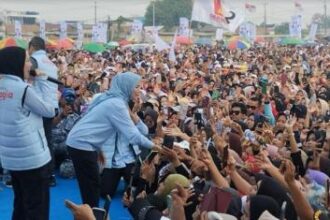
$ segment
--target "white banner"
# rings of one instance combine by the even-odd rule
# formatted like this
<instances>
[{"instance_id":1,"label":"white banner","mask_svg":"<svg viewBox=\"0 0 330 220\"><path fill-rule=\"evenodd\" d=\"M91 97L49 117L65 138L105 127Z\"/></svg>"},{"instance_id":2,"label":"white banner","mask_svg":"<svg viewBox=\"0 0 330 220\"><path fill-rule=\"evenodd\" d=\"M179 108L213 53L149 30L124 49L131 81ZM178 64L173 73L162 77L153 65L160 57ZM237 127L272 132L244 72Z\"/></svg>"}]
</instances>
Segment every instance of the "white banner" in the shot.
<instances>
[{"instance_id":1,"label":"white banner","mask_svg":"<svg viewBox=\"0 0 330 220\"><path fill-rule=\"evenodd\" d=\"M187 18L183 17L181 17L179 23L179 30L178 35L180 36L184 36L189 37L189 20Z\"/></svg>"},{"instance_id":2,"label":"white banner","mask_svg":"<svg viewBox=\"0 0 330 220\"><path fill-rule=\"evenodd\" d=\"M131 33L134 34L138 34L136 33L140 34L141 33L143 29L143 25L142 21L135 19L133 22L131 29Z\"/></svg>"},{"instance_id":3,"label":"white banner","mask_svg":"<svg viewBox=\"0 0 330 220\"><path fill-rule=\"evenodd\" d=\"M316 23L312 23L311 27L310 28L309 37L308 35L309 40L314 41L315 39L318 27L318 24Z\"/></svg>"},{"instance_id":4,"label":"white banner","mask_svg":"<svg viewBox=\"0 0 330 220\"><path fill-rule=\"evenodd\" d=\"M239 32L240 36L245 38L250 42L254 42L256 38L256 25L250 22L245 22L247 23L243 23L240 27L240 28Z\"/></svg>"},{"instance_id":5,"label":"white banner","mask_svg":"<svg viewBox=\"0 0 330 220\"><path fill-rule=\"evenodd\" d=\"M223 39L223 35L224 33L223 29L219 28L216 30L216 41L221 41Z\"/></svg>"},{"instance_id":6,"label":"white banner","mask_svg":"<svg viewBox=\"0 0 330 220\"><path fill-rule=\"evenodd\" d=\"M292 37L301 38L302 24L302 16L300 15L294 15L296 16L292 16L290 26L289 25L290 35Z\"/></svg>"},{"instance_id":7,"label":"white banner","mask_svg":"<svg viewBox=\"0 0 330 220\"><path fill-rule=\"evenodd\" d=\"M99 40L98 31L98 26L97 25L93 25L92 28L92 42L97 42L98 38Z\"/></svg>"},{"instance_id":8,"label":"white banner","mask_svg":"<svg viewBox=\"0 0 330 220\"><path fill-rule=\"evenodd\" d=\"M67 38L67 23L64 21L63 20L60 24L60 39L64 39Z\"/></svg>"},{"instance_id":9,"label":"white banner","mask_svg":"<svg viewBox=\"0 0 330 220\"><path fill-rule=\"evenodd\" d=\"M39 23L40 27L40 37L45 40L46 40L46 24L45 20L40 20L40 25Z\"/></svg>"},{"instance_id":10,"label":"white banner","mask_svg":"<svg viewBox=\"0 0 330 220\"><path fill-rule=\"evenodd\" d=\"M239 26L244 20L244 13L236 9L230 8L225 4L223 0L195 0L194 3L192 13L192 20L202 22L226 29L234 33Z\"/></svg>"},{"instance_id":11,"label":"white banner","mask_svg":"<svg viewBox=\"0 0 330 220\"><path fill-rule=\"evenodd\" d=\"M84 38L83 26L82 23L78 22L77 25L77 33L78 35L76 43L77 48L81 48L82 46L82 45Z\"/></svg>"},{"instance_id":12,"label":"white banner","mask_svg":"<svg viewBox=\"0 0 330 220\"><path fill-rule=\"evenodd\" d=\"M176 45L177 32L176 31L171 45L171 46L169 54L169 60L174 63L176 63L175 49Z\"/></svg>"},{"instance_id":13,"label":"white banner","mask_svg":"<svg viewBox=\"0 0 330 220\"><path fill-rule=\"evenodd\" d=\"M105 43L107 42L107 24L103 23L98 23L97 25L93 25L92 28L92 42Z\"/></svg>"},{"instance_id":14,"label":"white banner","mask_svg":"<svg viewBox=\"0 0 330 220\"><path fill-rule=\"evenodd\" d=\"M16 20L15 23L15 37L18 38L22 38L22 27L21 22Z\"/></svg>"}]
</instances>

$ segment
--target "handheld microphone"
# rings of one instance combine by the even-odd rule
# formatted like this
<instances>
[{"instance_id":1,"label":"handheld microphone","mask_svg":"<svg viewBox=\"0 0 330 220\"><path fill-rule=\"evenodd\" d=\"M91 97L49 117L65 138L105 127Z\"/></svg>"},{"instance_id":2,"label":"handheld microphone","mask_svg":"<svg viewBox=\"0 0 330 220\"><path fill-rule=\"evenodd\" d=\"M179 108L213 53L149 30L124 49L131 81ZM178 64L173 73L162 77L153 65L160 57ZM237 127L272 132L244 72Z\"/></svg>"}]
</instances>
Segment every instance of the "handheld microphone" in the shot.
<instances>
[{"instance_id":1,"label":"handheld microphone","mask_svg":"<svg viewBox=\"0 0 330 220\"><path fill-rule=\"evenodd\" d=\"M63 85L64 84L60 81L54 78L47 76L46 80L59 85ZM35 70L33 69L30 70L30 75L35 77L36 75L37 77L37 74Z\"/></svg>"}]
</instances>

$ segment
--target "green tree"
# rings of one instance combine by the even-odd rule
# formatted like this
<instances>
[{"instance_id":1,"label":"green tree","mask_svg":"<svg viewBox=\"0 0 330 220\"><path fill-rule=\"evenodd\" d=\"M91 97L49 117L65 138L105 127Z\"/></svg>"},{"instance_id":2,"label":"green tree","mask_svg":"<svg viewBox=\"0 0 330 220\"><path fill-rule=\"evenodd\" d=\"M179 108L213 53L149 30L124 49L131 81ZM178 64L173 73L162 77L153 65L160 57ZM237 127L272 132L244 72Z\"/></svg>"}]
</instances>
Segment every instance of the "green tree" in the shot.
<instances>
[{"instance_id":1,"label":"green tree","mask_svg":"<svg viewBox=\"0 0 330 220\"><path fill-rule=\"evenodd\" d=\"M154 25L153 24L153 4L155 4L155 23L157 26L161 25L165 27L165 29L169 29L179 24L179 18L181 17L185 17L189 19L190 19L192 10L192 1L190 0L155 0L155 2L151 1L148 7L147 8L145 16L145 25L150 26Z\"/></svg>"},{"instance_id":2,"label":"green tree","mask_svg":"<svg viewBox=\"0 0 330 220\"><path fill-rule=\"evenodd\" d=\"M278 25L277 24L274 30L276 35L277 34L281 35L285 35L289 34L289 23L287 22L283 23L282 23Z\"/></svg>"}]
</instances>

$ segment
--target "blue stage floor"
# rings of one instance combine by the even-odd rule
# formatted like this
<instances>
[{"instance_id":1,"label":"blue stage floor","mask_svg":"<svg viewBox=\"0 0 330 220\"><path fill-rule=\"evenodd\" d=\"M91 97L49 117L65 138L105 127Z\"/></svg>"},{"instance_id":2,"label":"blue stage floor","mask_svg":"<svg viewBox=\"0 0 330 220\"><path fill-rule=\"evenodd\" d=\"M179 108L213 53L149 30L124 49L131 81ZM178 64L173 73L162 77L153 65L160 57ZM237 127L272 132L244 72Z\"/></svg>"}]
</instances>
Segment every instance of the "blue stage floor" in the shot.
<instances>
[{"instance_id":1,"label":"blue stage floor","mask_svg":"<svg viewBox=\"0 0 330 220\"><path fill-rule=\"evenodd\" d=\"M72 220L73 218L70 211L64 206L64 200L69 199L76 203L80 204L81 202L78 186L77 179L69 180L65 179L57 178L57 186L51 188L50 214L50 220ZM11 188L7 188L0 182L0 220L10 220L13 208L13 192ZM111 220L130 220L132 219L129 214L127 209L124 208L121 201L121 195L123 194L124 186L122 181L116 195L112 200L110 210L110 214ZM104 203L101 201L101 205Z\"/></svg>"}]
</instances>

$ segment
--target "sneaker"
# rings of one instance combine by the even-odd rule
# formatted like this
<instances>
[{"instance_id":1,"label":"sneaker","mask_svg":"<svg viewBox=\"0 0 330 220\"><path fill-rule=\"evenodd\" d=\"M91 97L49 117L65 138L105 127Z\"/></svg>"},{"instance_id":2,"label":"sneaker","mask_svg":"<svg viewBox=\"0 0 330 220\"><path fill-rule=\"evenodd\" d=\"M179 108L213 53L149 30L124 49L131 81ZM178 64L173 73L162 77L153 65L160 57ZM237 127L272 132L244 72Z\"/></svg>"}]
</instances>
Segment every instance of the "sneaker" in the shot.
<instances>
[{"instance_id":1,"label":"sneaker","mask_svg":"<svg viewBox=\"0 0 330 220\"><path fill-rule=\"evenodd\" d=\"M56 185L56 179L54 175L52 175L49 180L49 186L51 187L55 187Z\"/></svg>"},{"instance_id":2,"label":"sneaker","mask_svg":"<svg viewBox=\"0 0 330 220\"><path fill-rule=\"evenodd\" d=\"M9 188L12 188L12 181L10 180L6 180L4 183L5 186Z\"/></svg>"}]
</instances>

